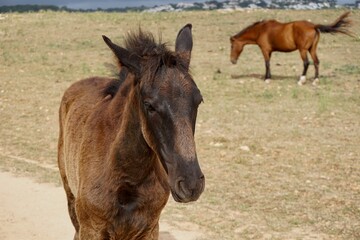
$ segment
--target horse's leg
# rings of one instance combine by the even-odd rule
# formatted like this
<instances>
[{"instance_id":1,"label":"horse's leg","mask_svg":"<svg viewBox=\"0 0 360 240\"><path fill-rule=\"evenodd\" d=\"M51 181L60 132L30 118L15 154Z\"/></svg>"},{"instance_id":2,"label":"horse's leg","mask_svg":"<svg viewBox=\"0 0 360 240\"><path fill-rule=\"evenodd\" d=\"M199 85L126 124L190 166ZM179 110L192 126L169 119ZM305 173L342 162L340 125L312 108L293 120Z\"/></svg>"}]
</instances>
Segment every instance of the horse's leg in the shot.
<instances>
[{"instance_id":1,"label":"horse's leg","mask_svg":"<svg viewBox=\"0 0 360 240\"><path fill-rule=\"evenodd\" d=\"M303 61L303 72L298 82L298 85L303 85L306 81L306 74L308 69L309 63L309 61L307 55L307 50L305 49L300 49L300 54Z\"/></svg>"},{"instance_id":2,"label":"horse's leg","mask_svg":"<svg viewBox=\"0 0 360 240\"><path fill-rule=\"evenodd\" d=\"M264 79L266 83L270 83L271 77L270 65L271 51L269 51L263 48L261 48L264 58L265 62L266 71L265 75L265 79Z\"/></svg>"},{"instance_id":3,"label":"horse's leg","mask_svg":"<svg viewBox=\"0 0 360 240\"><path fill-rule=\"evenodd\" d=\"M317 51L317 44L319 40L319 38L317 38L314 42L314 43L310 50L309 51L314 63L315 69L315 76L314 80L312 84L315 85L317 85L319 82L319 64L320 62L317 56L316 49Z\"/></svg>"}]
</instances>

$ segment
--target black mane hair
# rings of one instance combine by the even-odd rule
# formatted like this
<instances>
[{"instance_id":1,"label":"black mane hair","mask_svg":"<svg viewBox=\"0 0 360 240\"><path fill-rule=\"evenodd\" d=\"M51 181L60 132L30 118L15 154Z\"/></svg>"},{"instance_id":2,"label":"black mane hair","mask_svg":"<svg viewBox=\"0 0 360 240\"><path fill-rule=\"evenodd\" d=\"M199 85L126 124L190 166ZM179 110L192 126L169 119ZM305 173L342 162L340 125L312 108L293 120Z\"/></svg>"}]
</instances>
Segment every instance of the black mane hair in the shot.
<instances>
[{"instance_id":1,"label":"black mane hair","mask_svg":"<svg viewBox=\"0 0 360 240\"><path fill-rule=\"evenodd\" d=\"M129 33L125 40L125 47L130 53L135 54L147 60L147 67L158 69L160 66L165 65L168 67L178 67L185 66L185 62L174 52L168 49L167 44L162 42L160 37L158 42L155 41L153 34L149 32L145 32L139 27L139 31L135 33Z\"/></svg>"},{"instance_id":2,"label":"black mane hair","mask_svg":"<svg viewBox=\"0 0 360 240\"><path fill-rule=\"evenodd\" d=\"M126 67L122 66L118 75L114 80L109 83L103 91L103 95L105 96L109 95L112 97L114 97L118 91L120 87L125 80L128 74L128 70Z\"/></svg>"},{"instance_id":3,"label":"black mane hair","mask_svg":"<svg viewBox=\"0 0 360 240\"><path fill-rule=\"evenodd\" d=\"M153 81L155 76L158 71L162 66L179 68L183 71L188 73L189 69L186 66L186 61L181 57L173 51L169 50L166 43L162 43L161 38L156 42L152 33L143 31L139 28L138 32L132 32L127 35L124 41L124 48L130 52L130 54L134 54L146 61L142 61L142 68L143 78ZM129 72L129 70L124 66L120 66L120 71L116 80L112 81L103 91L104 96L110 95L114 97L125 80Z\"/></svg>"}]
</instances>

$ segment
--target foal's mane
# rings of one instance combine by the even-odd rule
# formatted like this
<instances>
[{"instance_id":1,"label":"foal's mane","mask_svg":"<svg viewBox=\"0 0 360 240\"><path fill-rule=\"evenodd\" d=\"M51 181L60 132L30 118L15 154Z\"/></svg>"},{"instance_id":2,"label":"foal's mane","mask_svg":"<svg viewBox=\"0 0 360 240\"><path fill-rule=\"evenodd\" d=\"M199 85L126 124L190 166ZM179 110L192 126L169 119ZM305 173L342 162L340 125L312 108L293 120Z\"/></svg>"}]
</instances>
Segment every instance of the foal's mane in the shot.
<instances>
[{"instance_id":1,"label":"foal's mane","mask_svg":"<svg viewBox=\"0 0 360 240\"><path fill-rule=\"evenodd\" d=\"M155 39L152 33L144 31L140 28L139 28L138 32L132 32L128 33L124 41L124 48L132 54L136 55L143 59L142 64L142 73L145 74L145 78L152 81L156 73L160 68L162 66L179 68L187 71L186 62L174 52L168 49L167 44L162 42L161 37L160 37L158 43ZM128 70L124 71L125 66L120 66L120 72L118 78L118 80L110 84L104 91L105 95L109 94L112 96L114 96L128 75Z\"/></svg>"},{"instance_id":2,"label":"foal's mane","mask_svg":"<svg viewBox=\"0 0 360 240\"><path fill-rule=\"evenodd\" d=\"M130 54L134 54L140 57L146 61L142 61L142 79L147 79L151 82L153 80L155 75L159 69L163 66L170 68L174 68L181 69L181 71L188 72L187 62L175 52L170 50L167 46L167 44L162 42L161 34L158 42L156 42L152 33L143 31L139 28L138 32L129 33L124 41L125 47L130 53Z\"/></svg>"},{"instance_id":3,"label":"foal's mane","mask_svg":"<svg viewBox=\"0 0 360 240\"><path fill-rule=\"evenodd\" d=\"M161 37L159 38L159 42L156 42L152 33L148 32L144 32L140 27L138 31L139 32L134 32L128 33L125 39L124 44L125 42L125 47L130 53L135 54L141 57L144 57L158 55L169 54L170 52L167 48L166 44L161 42Z\"/></svg>"},{"instance_id":4,"label":"foal's mane","mask_svg":"<svg viewBox=\"0 0 360 240\"><path fill-rule=\"evenodd\" d=\"M233 36L236 37L234 38L239 37L245 33L249 30L256 26L257 25L264 22L264 20L260 21L255 22L241 30L240 32Z\"/></svg>"},{"instance_id":5,"label":"foal's mane","mask_svg":"<svg viewBox=\"0 0 360 240\"><path fill-rule=\"evenodd\" d=\"M169 50L166 43L163 43L160 35L158 43L155 40L153 34L149 32L145 32L140 28L138 32L128 34L125 40L125 47L131 54L135 54L147 60L146 63L148 65L152 65L149 67L154 67L156 69L162 65L166 65L168 67L172 67L176 66L180 63L182 63L181 59L177 57L175 53Z\"/></svg>"}]
</instances>

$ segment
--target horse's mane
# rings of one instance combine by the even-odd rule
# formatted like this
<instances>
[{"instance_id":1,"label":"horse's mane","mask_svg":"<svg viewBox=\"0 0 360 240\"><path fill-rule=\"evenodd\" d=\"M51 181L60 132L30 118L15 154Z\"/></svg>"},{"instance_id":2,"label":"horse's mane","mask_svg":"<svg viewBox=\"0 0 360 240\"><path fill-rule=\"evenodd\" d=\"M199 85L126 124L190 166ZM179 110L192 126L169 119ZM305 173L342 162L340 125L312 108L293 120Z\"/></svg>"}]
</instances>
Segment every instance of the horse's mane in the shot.
<instances>
[{"instance_id":1,"label":"horse's mane","mask_svg":"<svg viewBox=\"0 0 360 240\"><path fill-rule=\"evenodd\" d=\"M255 22L241 30L240 32L233 36L235 37L239 37L249 30L250 29L259 24L264 22L264 20L259 21Z\"/></svg>"}]
</instances>

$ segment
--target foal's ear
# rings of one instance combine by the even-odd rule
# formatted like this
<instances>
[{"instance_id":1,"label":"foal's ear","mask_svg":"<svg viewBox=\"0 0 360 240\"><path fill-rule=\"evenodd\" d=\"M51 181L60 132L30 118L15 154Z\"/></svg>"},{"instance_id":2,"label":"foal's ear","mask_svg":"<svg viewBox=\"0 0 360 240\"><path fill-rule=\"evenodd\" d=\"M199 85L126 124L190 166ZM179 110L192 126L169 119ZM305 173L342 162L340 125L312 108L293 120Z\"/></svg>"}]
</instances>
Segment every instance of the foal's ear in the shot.
<instances>
[{"instance_id":1,"label":"foal's ear","mask_svg":"<svg viewBox=\"0 0 360 240\"><path fill-rule=\"evenodd\" d=\"M103 39L108 46L113 52L117 58L120 64L127 67L128 68L133 72L136 74L140 73L140 63L141 59L138 55L132 54L127 50L113 43L109 38L104 35L102 35Z\"/></svg>"},{"instance_id":2,"label":"foal's ear","mask_svg":"<svg viewBox=\"0 0 360 240\"><path fill-rule=\"evenodd\" d=\"M188 24L184 26L179 32L176 39L175 48L176 53L180 54L186 61L187 65L187 67L189 67L191 55L191 53L193 45L192 34L191 29L192 31L192 25L190 24Z\"/></svg>"}]
</instances>

